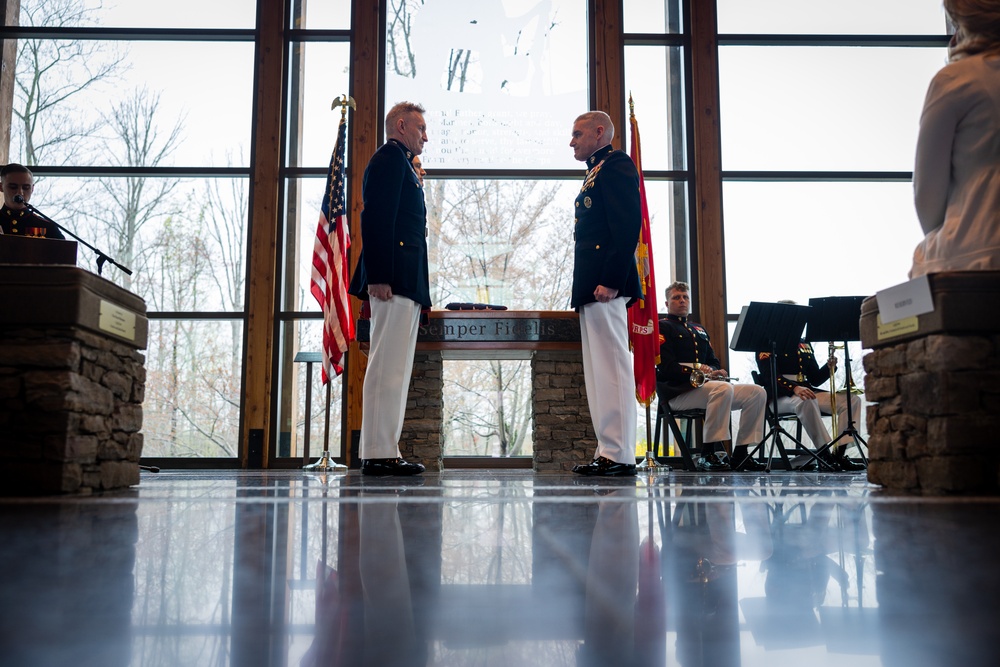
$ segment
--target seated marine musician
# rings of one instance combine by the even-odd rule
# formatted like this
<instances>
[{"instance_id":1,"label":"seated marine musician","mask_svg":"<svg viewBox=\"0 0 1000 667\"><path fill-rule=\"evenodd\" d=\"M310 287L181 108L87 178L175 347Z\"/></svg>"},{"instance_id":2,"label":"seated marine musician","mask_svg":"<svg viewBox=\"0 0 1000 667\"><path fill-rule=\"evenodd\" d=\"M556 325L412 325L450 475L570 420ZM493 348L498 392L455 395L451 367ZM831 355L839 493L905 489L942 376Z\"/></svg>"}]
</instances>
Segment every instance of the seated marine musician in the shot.
<instances>
[{"instance_id":1,"label":"seated marine musician","mask_svg":"<svg viewBox=\"0 0 1000 667\"><path fill-rule=\"evenodd\" d=\"M846 391L834 394L816 388L825 382L832 381L831 362L835 370L835 357L821 368L817 362L811 345L802 340L793 350L778 350L775 362L776 373L777 407L779 412L794 411L815 448L819 449L831 441L831 437L822 420L822 414L830 415L835 401L839 423L845 428L848 424L848 409L847 396L851 401L851 413L856 421L860 416L861 402L859 397ZM850 460L845 453L847 442L845 438L832 450L825 450L820 456L837 471L851 472L863 470L865 466ZM757 356L758 366L764 386L768 393L768 401L772 400L770 393L772 389L770 352L760 352Z\"/></svg>"},{"instance_id":2,"label":"seated marine musician","mask_svg":"<svg viewBox=\"0 0 1000 667\"><path fill-rule=\"evenodd\" d=\"M728 374L712 349L708 334L703 327L688 319L691 303L688 285L682 282L675 282L666 288L667 316L660 320L661 346L661 362L657 367L657 393L660 401L667 400L673 410L705 409L704 440L700 454L694 462L698 470L709 472L731 470L730 464L716 451L724 440L729 440L731 411L741 409L741 417L733 451L733 464L743 470L754 471L763 469L763 464L748 458L748 448L762 441L766 395L762 387L751 384L733 384L727 381Z\"/></svg>"}]
</instances>

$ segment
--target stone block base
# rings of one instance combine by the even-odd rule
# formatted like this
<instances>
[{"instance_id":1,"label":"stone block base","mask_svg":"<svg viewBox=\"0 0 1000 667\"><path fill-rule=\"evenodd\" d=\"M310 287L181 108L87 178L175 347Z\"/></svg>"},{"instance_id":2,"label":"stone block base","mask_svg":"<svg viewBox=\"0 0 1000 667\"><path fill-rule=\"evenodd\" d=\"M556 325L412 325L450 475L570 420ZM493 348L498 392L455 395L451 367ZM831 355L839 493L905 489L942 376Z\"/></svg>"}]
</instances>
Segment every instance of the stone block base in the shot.
<instances>
[{"instance_id":1,"label":"stone block base","mask_svg":"<svg viewBox=\"0 0 1000 667\"><path fill-rule=\"evenodd\" d=\"M597 447L586 396L581 353L577 351L535 351L531 364L533 391L532 406L533 412L534 470L541 472L562 472L571 470L574 465L591 460ZM423 463L431 473L443 470L443 364L441 351L418 351L416 352L400 444L401 455L406 459Z\"/></svg>"},{"instance_id":2,"label":"stone block base","mask_svg":"<svg viewBox=\"0 0 1000 667\"><path fill-rule=\"evenodd\" d=\"M440 472L443 468L443 364L441 351L419 351L415 353L413 369L399 446L403 459L423 463L429 472Z\"/></svg>"},{"instance_id":3,"label":"stone block base","mask_svg":"<svg viewBox=\"0 0 1000 667\"><path fill-rule=\"evenodd\" d=\"M867 400L874 404L868 407L869 480L893 491L932 493L1000 493L1000 448L997 441L1000 430L1000 335L935 334L875 349L864 358Z\"/></svg>"},{"instance_id":4,"label":"stone block base","mask_svg":"<svg viewBox=\"0 0 1000 667\"><path fill-rule=\"evenodd\" d=\"M534 460L533 465L535 472L569 472L576 464L588 462L593 458L597 445L587 400L581 351L536 351L532 357Z\"/></svg>"},{"instance_id":5,"label":"stone block base","mask_svg":"<svg viewBox=\"0 0 1000 667\"><path fill-rule=\"evenodd\" d=\"M145 380L144 357L132 347L76 327L57 328L0 328L4 343L0 350L0 491L3 495L84 493L130 486L139 483L138 465L143 443L141 432Z\"/></svg>"}]
</instances>

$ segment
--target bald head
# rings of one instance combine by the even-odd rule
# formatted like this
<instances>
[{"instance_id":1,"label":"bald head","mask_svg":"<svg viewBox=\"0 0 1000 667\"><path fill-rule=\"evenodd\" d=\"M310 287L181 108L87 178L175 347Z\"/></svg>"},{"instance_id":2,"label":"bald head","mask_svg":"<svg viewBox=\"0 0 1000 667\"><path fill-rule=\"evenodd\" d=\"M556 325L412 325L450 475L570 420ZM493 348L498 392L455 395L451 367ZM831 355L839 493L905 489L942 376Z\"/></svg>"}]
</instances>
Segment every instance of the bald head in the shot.
<instances>
[{"instance_id":1,"label":"bald head","mask_svg":"<svg viewBox=\"0 0 1000 667\"><path fill-rule=\"evenodd\" d=\"M574 152L574 159L581 161L585 161L598 150L611 144L614 134L614 127L609 115L602 111L595 110L584 113L577 117L573 125L571 141L570 145Z\"/></svg>"},{"instance_id":2,"label":"bald head","mask_svg":"<svg viewBox=\"0 0 1000 667\"><path fill-rule=\"evenodd\" d=\"M587 124L591 127L598 127L603 128L603 133L605 136L606 141L605 145L610 144L614 137L615 128L609 115L602 111L594 110L584 113L577 117L576 122L583 122Z\"/></svg>"}]
</instances>

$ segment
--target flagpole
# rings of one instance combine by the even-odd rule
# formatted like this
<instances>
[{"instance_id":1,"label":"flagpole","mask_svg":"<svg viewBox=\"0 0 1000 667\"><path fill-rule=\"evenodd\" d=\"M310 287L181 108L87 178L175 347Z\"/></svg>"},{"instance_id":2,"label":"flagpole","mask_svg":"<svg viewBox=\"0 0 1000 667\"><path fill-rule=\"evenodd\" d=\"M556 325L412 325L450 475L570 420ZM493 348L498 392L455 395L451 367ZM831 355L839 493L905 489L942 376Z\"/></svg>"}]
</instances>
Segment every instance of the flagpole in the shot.
<instances>
[{"instance_id":1,"label":"flagpole","mask_svg":"<svg viewBox=\"0 0 1000 667\"><path fill-rule=\"evenodd\" d=\"M324 436L323 440L324 448L320 458L314 463L306 465L302 469L317 472L330 472L347 473L348 466L335 462L331 456L329 447L330 435L330 409L332 397L332 378L327 377L325 399L325 405ZM335 97L330 110L334 110L339 106L341 110L341 123L346 124L347 108L356 109L356 101L348 95ZM327 196L332 197L332 193L328 192Z\"/></svg>"},{"instance_id":2,"label":"flagpole","mask_svg":"<svg viewBox=\"0 0 1000 667\"><path fill-rule=\"evenodd\" d=\"M668 473L672 468L656 460L655 451L657 443L653 443L653 432L650 406L655 395L655 368L659 360L659 333L656 306L655 281L649 217L642 170L638 125L634 112L634 103L630 93L628 100L631 132L631 157L638 173L642 218L642 224L636 250L636 262L642 288L642 297L629 308L630 341L632 345L636 386L636 399L645 406L647 443L645 460L636 468L650 475Z\"/></svg>"}]
</instances>

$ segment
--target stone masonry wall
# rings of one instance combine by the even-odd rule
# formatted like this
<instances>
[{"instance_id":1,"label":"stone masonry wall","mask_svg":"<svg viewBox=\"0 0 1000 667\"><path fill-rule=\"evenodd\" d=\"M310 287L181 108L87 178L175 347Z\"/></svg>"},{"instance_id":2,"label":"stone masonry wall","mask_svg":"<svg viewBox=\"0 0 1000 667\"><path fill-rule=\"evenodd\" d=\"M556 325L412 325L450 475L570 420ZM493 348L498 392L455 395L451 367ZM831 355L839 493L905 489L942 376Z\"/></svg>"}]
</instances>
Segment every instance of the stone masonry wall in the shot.
<instances>
[{"instance_id":1,"label":"stone masonry wall","mask_svg":"<svg viewBox=\"0 0 1000 667\"><path fill-rule=\"evenodd\" d=\"M870 461L868 479L893 491L922 492L935 494L982 492L994 493L1000 490L1000 447L996 444L1000 426L1000 335L929 335L919 339L876 349L864 357L866 397L872 403L867 410Z\"/></svg>"},{"instance_id":2,"label":"stone masonry wall","mask_svg":"<svg viewBox=\"0 0 1000 667\"><path fill-rule=\"evenodd\" d=\"M443 467L442 449L443 445L443 365L441 351L416 351L399 447L403 458L409 461L423 463L429 472L440 472Z\"/></svg>"},{"instance_id":3,"label":"stone masonry wall","mask_svg":"<svg viewBox=\"0 0 1000 667\"><path fill-rule=\"evenodd\" d=\"M0 331L3 343L0 347L0 493L54 494L59 493L87 493L139 484L138 464L143 444L141 429L145 379L144 356L131 347L75 327L40 329L7 329Z\"/></svg>"},{"instance_id":4,"label":"stone masonry wall","mask_svg":"<svg viewBox=\"0 0 1000 667\"><path fill-rule=\"evenodd\" d=\"M597 445L587 401L581 351L537 351L532 359L533 397L534 471L539 472L562 472L571 470L574 465L588 462L593 458Z\"/></svg>"}]
</instances>

